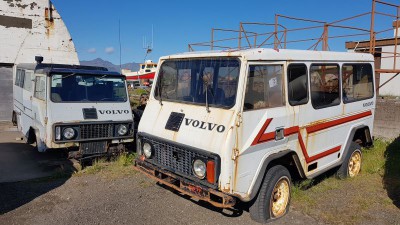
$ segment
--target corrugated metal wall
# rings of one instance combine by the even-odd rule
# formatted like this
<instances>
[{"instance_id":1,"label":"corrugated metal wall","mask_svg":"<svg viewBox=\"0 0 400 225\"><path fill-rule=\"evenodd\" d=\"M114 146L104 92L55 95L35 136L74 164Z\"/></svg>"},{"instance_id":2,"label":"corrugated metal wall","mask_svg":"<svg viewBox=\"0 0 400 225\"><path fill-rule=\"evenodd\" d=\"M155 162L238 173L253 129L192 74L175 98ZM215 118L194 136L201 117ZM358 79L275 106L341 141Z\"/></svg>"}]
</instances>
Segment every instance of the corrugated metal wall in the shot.
<instances>
[{"instance_id":1,"label":"corrugated metal wall","mask_svg":"<svg viewBox=\"0 0 400 225\"><path fill-rule=\"evenodd\" d=\"M12 112L13 108L13 84L12 67L8 67L0 66L0 121L11 121Z\"/></svg>"}]
</instances>

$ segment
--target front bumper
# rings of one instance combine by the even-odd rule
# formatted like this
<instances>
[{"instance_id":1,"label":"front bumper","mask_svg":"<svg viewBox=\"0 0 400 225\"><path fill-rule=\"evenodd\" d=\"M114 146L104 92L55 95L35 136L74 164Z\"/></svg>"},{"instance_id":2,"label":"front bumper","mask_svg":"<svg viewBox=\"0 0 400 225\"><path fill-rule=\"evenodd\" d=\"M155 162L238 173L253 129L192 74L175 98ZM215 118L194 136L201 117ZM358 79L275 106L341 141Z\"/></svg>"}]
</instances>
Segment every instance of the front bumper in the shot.
<instances>
[{"instance_id":1,"label":"front bumper","mask_svg":"<svg viewBox=\"0 0 400 225\"><path fill-rule=\"evenodd\" d=\"M210 188L203 185L197 184L193 182L182 177L176 175L157 167L138 158L135 161L135 169L145 174L158 182L176 190L182 193L197 199L208 202L216 207L223 208L229 208L234 206L236 202L236 198L219 191Z\"/></svg>"}]
</instances>

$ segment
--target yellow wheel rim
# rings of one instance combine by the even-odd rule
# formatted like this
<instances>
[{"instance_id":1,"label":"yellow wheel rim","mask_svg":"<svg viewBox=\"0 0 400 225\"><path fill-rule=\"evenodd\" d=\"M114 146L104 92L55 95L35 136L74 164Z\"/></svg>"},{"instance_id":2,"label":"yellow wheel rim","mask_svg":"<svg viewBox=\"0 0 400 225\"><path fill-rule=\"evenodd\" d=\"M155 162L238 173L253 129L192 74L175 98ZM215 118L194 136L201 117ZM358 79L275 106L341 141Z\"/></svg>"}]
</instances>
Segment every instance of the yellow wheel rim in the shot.
<instances>
[{"instance_id":1,"label":"yellow wheel rim","mask_svg":"<svg viewBox=\"0 0 400 225\"><path fill-rule=\"evenodd\" d=\"M361 169L361 152L359 151L355 151L351 156L349 162L348 169L349 173L349 177L352 178L358 175Z\"/></svg>"},{"instance_id":2,"label":"yellow wheel rim","mask_svg":"<svg viewBox=\"0 0 400 225\"><path fill-rule=\"evenodd\" d=\"M284 177L282 177L276 184L273 190L271 197L271 212L273 217L280 217L284 215L286 213L286 209L288 205L290 196L290 188L288 178Z\"/></svg>"}]
</instances>

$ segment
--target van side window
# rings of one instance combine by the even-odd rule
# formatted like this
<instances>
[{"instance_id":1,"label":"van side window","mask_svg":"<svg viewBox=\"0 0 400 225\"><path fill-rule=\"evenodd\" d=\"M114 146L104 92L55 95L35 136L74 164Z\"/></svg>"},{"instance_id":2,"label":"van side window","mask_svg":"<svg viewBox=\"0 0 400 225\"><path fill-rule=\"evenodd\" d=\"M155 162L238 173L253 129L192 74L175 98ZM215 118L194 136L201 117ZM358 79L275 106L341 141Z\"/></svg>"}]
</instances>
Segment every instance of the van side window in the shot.
<instances>
[{"instance_id":1,"label":"van side window","mask_svg":"<svg viewBox=\"0 0 400 225\"><path fill-rule=\"evenodd\" d=\"M24 85L24 89L28 91L31 91L31 86L32 80L31 82L32 72L27 71L25 74Z\"/></svg>"},{"instance_id":2,"label":"van side window","mask_svg":"<svg viewBox=\"0 0 400 225\"><path fill-rule=\"evenodd\" d=\"M244 104L244 110L249 110L267 108L271 108L285 105L282 82L283 70L283 65L251 65L249 68L249 72L247 82Z\"/></svg>"},{"instance_id":3,"label":"van side window","mask_svg":"<svg viewBox=\"0 0 400 225\"><path fill-rule=\"evenodd\" d=\"M371 64L345 64L342 68L342 80L343 98L343 102L346 103L368 99L373 97L374 93L373 77L373 73Z\"/></svg>"},{"instance_id":4,"label":"van side window","mask_svg":"<svg viewBox=\"0 0 400 225\"><path fill-rule=\"evenodd\" d=\"M330 64L313 64L310 69L310 74L311 100L312 104L315 109L323 108L340 104L339 81L339 66Z\"/></svg>"},{"instance_id":5,"label":"van side window","mask_svg":"<svg viewBox=\"0 0 400 225\"><path fill-rule=\"evenodd\" d=\"M308 101L308 81L307 66L304 64L290 64L288 67L288 96L289 102L291 106L306 104Z\"/></svg>"},{"instance_id":6,"label":"van side window","mask_svg":"<svg viewBox=\"0 0 400 225\"><path fill-rule=\"evenodd\" d=\"M37 76L35 79L35 88L34 97L39 98L37 99L45 100L45 77L43 76Z\"/></svg>"},{"instance_id":7,"label":"van side window","mask_svg":"<svg viewBox=\"0 0 400 225\"><path fill-rule=\"evenodd\" d=\"M15 85L18 86L22 88L24 84L25 71L20 69L18 69L16 75Z\"/></svg>"}]
</instances>

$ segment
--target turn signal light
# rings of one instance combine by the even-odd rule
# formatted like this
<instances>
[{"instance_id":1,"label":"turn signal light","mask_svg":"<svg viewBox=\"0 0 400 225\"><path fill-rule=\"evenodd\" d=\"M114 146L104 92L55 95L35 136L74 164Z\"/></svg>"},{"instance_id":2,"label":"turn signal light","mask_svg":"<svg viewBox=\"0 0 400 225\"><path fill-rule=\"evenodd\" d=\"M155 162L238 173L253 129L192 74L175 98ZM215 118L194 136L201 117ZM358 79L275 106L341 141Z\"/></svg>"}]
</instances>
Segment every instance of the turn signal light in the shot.
<instances>
[{"instance_id":1,"label":"turn signal light","mask_svg":"<svg viewBox=\"0 0 400 225\"><path fill-rule=\"evenodd\" d=\"M215 162L213 161L207 161L206 172L207 170L207 180L208 182L213 184L214 182L215 184Z\"/></svg>"}]
</instances>

